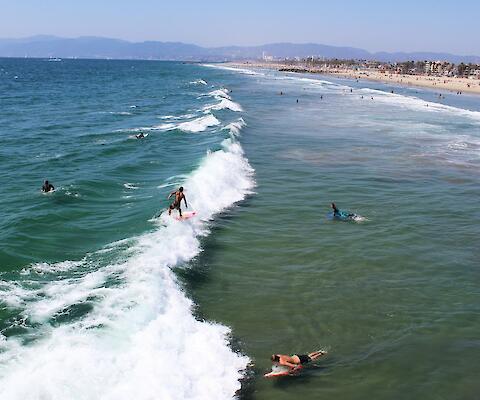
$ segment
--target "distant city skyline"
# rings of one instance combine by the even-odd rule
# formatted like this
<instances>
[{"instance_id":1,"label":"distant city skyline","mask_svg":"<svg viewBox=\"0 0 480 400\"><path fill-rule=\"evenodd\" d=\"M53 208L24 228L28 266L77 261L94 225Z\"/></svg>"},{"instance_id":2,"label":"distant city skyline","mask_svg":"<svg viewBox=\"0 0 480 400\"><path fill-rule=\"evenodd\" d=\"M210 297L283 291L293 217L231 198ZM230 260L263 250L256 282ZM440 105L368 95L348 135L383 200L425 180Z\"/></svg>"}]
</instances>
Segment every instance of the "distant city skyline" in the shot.
<instances>
[{"instance_id":1,"label":"distant city skyline","mask_svg":"<svg viewBox=\"0 0 480 400\"><path fill-rule=\"evenodd\" d=\"M472 32L480 11L480 4L472 0L463 1L461 9L453 2L443 4L432 0L395 2L391 1L365 1L361 2L349 0L327 3L308 0L287 1L283 0L258 2L247 0L235 3L215 1L200 2L192 0L165 3L152 0L140 0L134 3L121 0L104 0L100 2L85 0L81 2L46 0L39 2L35 0L24 0L16 3L0 0L0 38L18 38L39 35L53 35L63 37L93 36L117 38L137 42L149 40L183 42L208 47L227 46L231 45L250 46L279 42L304 43L319 43L336 46L349 46L365 49L369 51L410 52L422 51L447 52L463 55L480 55L480 43Z\"/></svg>"}]
</instances>

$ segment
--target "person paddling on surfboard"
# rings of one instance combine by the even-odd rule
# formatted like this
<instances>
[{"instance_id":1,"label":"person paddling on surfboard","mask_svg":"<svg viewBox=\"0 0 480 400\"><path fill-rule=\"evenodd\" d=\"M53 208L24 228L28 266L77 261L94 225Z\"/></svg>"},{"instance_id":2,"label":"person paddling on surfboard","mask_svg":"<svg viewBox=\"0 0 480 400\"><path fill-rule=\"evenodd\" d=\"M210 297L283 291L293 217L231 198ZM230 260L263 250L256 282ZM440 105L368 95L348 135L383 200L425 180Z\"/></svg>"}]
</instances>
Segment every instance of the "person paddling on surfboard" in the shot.
<instances>
[{"instance_id":1,"label":"person paddling on surfboard","mask_svg":"<svg viewBox=\"0 0 480 400\"><path fill-rule=\"evenodd\" d=\"M168 199L169 199L174 195L175 195L175 199L173 203L169 206L168 214L171 215L171 211L174 209L178 209L180 217L182 217L181 205L181 201L183 200L185 204L186 208L188 208L188 207L185 195L183 193L183 187L179 187L178 191L174 191L169 194Z\"/></svg>"},{"instance_id":2,"label":"person paddling on surfboard","mask_svg":"<svg viewBox=\"0 0 480 400\"><path fill-rule=\"evenodd\" d=\"M301 368L301 366L317 359L328 352L321 350L317 351L307 354L293 355L291 356L279 354L273 354L270 360L277 364L289 367L291 372Z\"/></svg>"},{"instance_id":3,"label":"person paddling on surfboard","mask_svg":"<svg viewBox=\"0 0 480 400\"><path fill-rule=\"evenodd\" d=\"M55 189L53 185L47 180L45 180L43 185L42 188L42 192L46 193L54 190Z\"/></svg>"}]
</instances>

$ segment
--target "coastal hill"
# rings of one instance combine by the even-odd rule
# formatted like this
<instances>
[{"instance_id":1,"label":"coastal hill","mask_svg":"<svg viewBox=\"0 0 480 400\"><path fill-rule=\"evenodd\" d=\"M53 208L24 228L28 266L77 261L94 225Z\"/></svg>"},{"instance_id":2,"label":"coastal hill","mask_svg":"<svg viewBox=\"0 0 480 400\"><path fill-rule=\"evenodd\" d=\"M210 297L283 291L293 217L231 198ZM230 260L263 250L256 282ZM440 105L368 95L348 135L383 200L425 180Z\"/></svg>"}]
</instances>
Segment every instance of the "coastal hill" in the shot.
<instances>
[{"instance_id":1,"label":"coastal hill","mask_svg":"<svg viewBox=\"0 0 480 400\"><path fill-rule=\"evenodd\" d=\"M71 58L126 59L143 59L197 61L224 61L258 59L265 55L277 58L307 57L312 56L330 58L375 60L392 62L396 61L441 60L456 63L480 63L480 56L469 55L465 56L446 53L422 52L407 53L401 52L390 53L386 52L371 53L362 49L351 47L341 47L310 43L305 44L277 43L258 46L233 46L209 48L178 42L163 42L155 41L133 42L117 39L94 37L65 38L43 35L18 39L0 39L0 57L29 57L46 58L50 57Z\"/></svg>"}]
</instances>

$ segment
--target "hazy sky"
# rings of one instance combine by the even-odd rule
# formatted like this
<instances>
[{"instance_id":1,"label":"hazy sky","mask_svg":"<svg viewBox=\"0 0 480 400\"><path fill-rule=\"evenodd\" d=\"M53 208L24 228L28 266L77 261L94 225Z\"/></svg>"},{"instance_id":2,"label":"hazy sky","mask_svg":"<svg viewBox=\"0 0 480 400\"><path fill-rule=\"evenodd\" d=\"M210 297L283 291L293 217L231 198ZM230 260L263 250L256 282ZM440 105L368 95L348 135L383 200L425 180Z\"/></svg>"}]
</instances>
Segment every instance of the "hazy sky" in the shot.
<instances>
[{"instance_id":1,"label":"hazy sky","mask_svg":"<svg viewBox=\"0 0 480 400\"><path fill-rule=\"evenodd\" d=\"M40 34L74 37L87 35L119 38L134 41L152 40L167 41L179 41L207 46L238 45L254 45L274 42L315 43L358 47L373 51L443 51L458 54L480 54L479 26L480 4L478 0L449 1L445 0L370 0L331 0L327 1L297 0L109 0L0 0L0 38L22 37Z\"/></svg>"}]
</instances>

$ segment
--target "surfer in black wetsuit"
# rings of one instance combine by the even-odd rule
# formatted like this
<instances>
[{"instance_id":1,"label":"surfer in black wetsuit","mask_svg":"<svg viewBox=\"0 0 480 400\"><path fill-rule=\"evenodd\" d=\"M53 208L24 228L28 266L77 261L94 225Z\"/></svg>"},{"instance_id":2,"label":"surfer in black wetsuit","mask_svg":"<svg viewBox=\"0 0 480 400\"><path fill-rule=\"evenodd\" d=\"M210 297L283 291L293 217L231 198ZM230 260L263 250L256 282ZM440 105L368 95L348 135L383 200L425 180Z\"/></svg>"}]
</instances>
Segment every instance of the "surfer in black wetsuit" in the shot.
<instances>
[{"instance_id":1,"label":"surfer in black wetsuit","mask_svg":"<svg viewBox=\"0 0 480 400\"><path fill-rule=\"evenodd\" d=\"M321 350L317 351L307 354L293 355L291 356L279 354L275 354L271 356L271 361L280 365L287 366L293 371L299 368L299 366L306 364L319 358L328 352Z\"/></svg>"},{"instance_id":2,"label":"surfer in black wetsuit","mask_svg":"<svg viewBox=\"0 0 480 400\"><path fill-rule=\"evenodd\" d=\"M145 136L142 131L141 133L134 136L138 139L142 139L146 137Z\"/></svg>"},{"instance_id":3,"label":"surfer in black wetsuit","mask_svg":"<svg viewBox=\"0 0 480 400\"><path fill-rule=\"evenodd\" d=\"M341 215L339 210L336 206L332 201L331 206L333 210L333 216L335 217L339 217Z\"/></svg>"},{"instance_id":4,"label":"surfer in black wetsuit","mask_svg":"<svg viewBox=\"0 0 480 400\"><path fill-rule=\"evenodd\" d=\"M182 217L182 212L180 207L182 199L184 202L187 209L188 207L185 195L183 193L183 187L181 187L176 191L174 191L169 194L168 199L169 199L174 195L175 195L175 199L173 203L169 206L168 214L171 215L171 211L176 208L179 212L180 217Z\"/></svg>"},{"instance_id":5,"label":"surfer in black wetsuit","mask_svg":"<svg viewBox=\"0 0 480 400\"><path fill-rule=\"evenodd\" d=\"M46 193L54 190L55 189L53 185L47 180L45 180L43 185L42 188L42 192Z\"/></svg>"},{"instance_id":6,"label":"surfer in black wetsuit","mask_svg":"<svg viewBox=\"0 0 480 400\"><path fill-rule=\"evenodd\" d=\"M331 206L333 210L333 217L338 218L352 218L356 216L356 214L352 213L341 212L336 206L332 201Z\"/></svg>"}]
</instances>

